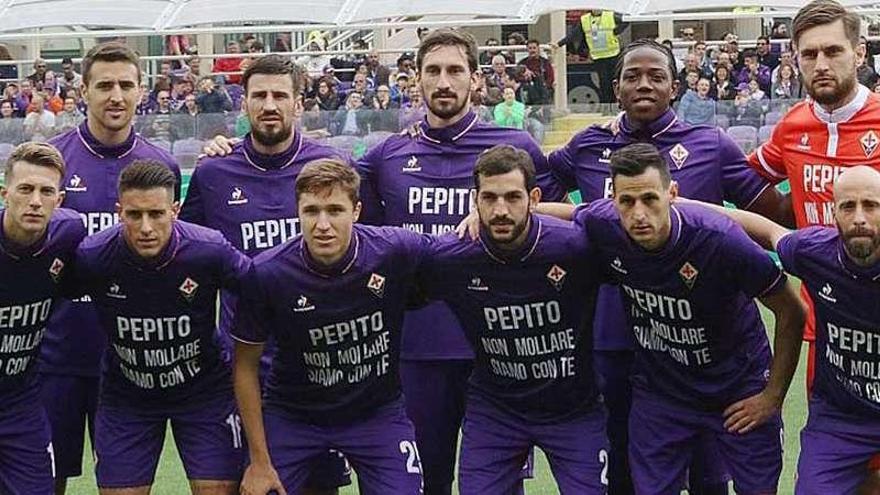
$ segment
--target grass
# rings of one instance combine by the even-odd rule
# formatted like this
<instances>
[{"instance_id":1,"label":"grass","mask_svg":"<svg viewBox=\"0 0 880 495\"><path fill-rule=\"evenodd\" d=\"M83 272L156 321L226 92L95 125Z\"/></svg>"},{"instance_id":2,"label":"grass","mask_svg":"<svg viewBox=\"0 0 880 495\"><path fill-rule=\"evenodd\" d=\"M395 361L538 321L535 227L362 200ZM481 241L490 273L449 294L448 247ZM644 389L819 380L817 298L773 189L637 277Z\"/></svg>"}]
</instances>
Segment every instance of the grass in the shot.
<instances>
[{"instance_id":1,"label":"grass","mask_svg":"<svg viewBox=\"0 0 880 495\"><path fill-rule=\"evenodd\" d=\"M806 345L803 345L800 363L784 406L785 436L784 466L778 493L783 494L793 493L797 459L799 451L799 433L805 423L807 415L804 383L806 351ZM189 487L171 435L169 430L165 440L165 447L157 472L156 479L152 493L156 495L183 495L189 493ZM539 451L536 460L535 478L526 482L526 492L530 495L555 495L559 493L556 488L545 457ZM83 462L84 476L69 481L69 495L88 495L97 493L94 477L91 455L86 455ZM339 490L341 495L354 495L358 493L355 485ZM773 329L772 315L761 308L768 328Z\"/></svg>"}]
</instances>

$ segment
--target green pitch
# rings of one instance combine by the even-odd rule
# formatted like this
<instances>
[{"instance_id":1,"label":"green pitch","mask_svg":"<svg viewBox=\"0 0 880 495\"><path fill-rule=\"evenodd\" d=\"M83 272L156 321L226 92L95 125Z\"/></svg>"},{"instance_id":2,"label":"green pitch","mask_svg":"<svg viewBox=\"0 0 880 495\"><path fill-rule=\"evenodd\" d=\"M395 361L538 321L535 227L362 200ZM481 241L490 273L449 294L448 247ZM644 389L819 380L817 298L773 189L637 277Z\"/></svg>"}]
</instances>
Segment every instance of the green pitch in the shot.
<instances>
[{"instance_id":1,"label":"green pitch","mask_svg":"<svg viewBox=\"0 0 880 495\"><path fill-rule=\"evenodd\" d=\"M786 432L785 439L784 468L779 488L779 494L793 493L797 458L799 451L799 433L805 423L807 413L804 384L806 351L806 345L803 345L800 363L784 407L784 417ZM165 447L157 472L156 481L151 494L158 495L183 495L191 493L170 432L166 436ZM546 459L539 451L536 457L535 479L526 482L526 492L530 495L558 495ZM70 481L68 491L69 495L87 495L96 494L92 457L89 453L84 459L84 476ZM762 306L762 313L768 328L773 329L772 316ZM354 495L358 493L355 485L341 489L340 495Z\"/></svg>"}]
</instances>

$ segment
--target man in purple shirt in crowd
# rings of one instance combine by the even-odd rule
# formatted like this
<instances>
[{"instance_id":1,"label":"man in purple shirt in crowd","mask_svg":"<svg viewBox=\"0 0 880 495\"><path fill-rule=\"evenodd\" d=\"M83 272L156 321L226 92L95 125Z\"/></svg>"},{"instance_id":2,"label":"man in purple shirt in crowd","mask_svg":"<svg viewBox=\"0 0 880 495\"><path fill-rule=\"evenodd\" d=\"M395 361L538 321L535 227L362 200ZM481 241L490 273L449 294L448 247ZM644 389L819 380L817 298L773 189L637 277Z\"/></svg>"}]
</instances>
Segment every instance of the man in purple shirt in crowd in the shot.
<instances>
[{"instance_id":1,"label":"man in purple shirt in crowd","mask_svg":"<svg viewBox=\"0 0 880 495\"><path fill-rule=\"evenodd\" d=\"M550 201L563 199L565 193L556 183L538 146L526 132L481 123L470 107L470 89L478 74L478 56L476 44L470 35L453 30L441 29L432 32L422 40L417 55L420 86L427 108L427 118L408 131L392 136L368 152L357 164L363 179L364 222L402 227L422 233L440 234L453 229L469 213L473 187L473 165L479 153L499 143L509 144L525 150L532 156L543 195ZM405 319L402 352L401 377L408 415L413 421L422 453L426 495L451 493L458 435L464 408L466 381L471 371L474 354L456 318L445 303L435 302L422 309L408 312Z\"/></svg>"},{"instance_id":2,"label":"man in purple shirt in crowd","mask_svg":"<svg viewBox=\"0 0 880 495\"><path fill-rule=\"evenodd\" d=\"M301 494L309 473L330 448L342 452L353 464L362 494L420 495L422 480L414 429L403 408L399 376L400 338L407 299L428 243L424 236L405 229L354 225L360 212L358 174L341 159L320 159L305 166L295 181L302 235L258 255L244 285L232 332L235 341L235 389L246 432L250 457L240 490L244 495ZM258 370L264 344L271 335L277 345L262 399Z\"/></svg>"},{"instance_id":3,"label":"man in purple shirt in crowd","mask_svg":"<svg viewBox=\"0 0 880 495\"><path fill-rule=\"evenodd\" d=\"M216 140L218 148L211 153L214 157L201 160L193 173L180 219L219 230L237 248L251 257L293 238L300 233L295 190L295 180L305 164L318 158L342 157L336 150L306 138L295 127L295 114L301 103L300 70L288 60L274 54L259 58L248 67L242 77L245 94L242 102L251 125L251 133L240 141ZM311 493L335 493L336 487L350 484L350 472L344 459L334 452L329 454L314 472L308 483ZM231 355L233 346L229 333L233 317L231 310L235 301L231 294L225 292L222 297L220 330L226 352ZM264 367L268 366L272 348L267 348L263 361Z\"/></svg>"},{"instance_id":4,"label":"man in purple shirt in crowd","mask_svg":"<svg viewBox=\"0 0 880 495\"><path fill-rule=\"evenodd\" d=\"M444 299L460 320L477 356L469 388L463 431L459 475L459 492L463 495L509 494L520 484L520 471L531 447L537 445L545 452L561 494L604 494L607 490L608 443L605 431L606 414L593 373L591 325L598 282L591 269L592 257L584 233L569 222L531 213L542 195L536 183L534 165L528 152L501 144L481 154L475 165L476 203L482 228L477 242L467 242L449 234L434 243L420 275L429 297Z\"/></svg>"},{"instance_id":5,"label":"man in purple shirt in crowd","mask_svg":"<svg viewBox=\"0 0 880 495\"><path fill-rule=\"evenodd\" d=\"M0 332L4 344L0 348L0 398L3 404L0 423L0 492L12 495L50 495L54 492L53 481L54 461L50 427L40 400L38 380L35 364L47 322L55 302L62 293L62 277L68 273L74 250L85 235L85 228L76 212L58 208L64 195L60 188L65 166L61 155L50 145L38 143L25 143L13 150L5 165L5 185L0 187L0 196L5 206L0 211L0 318Z\"/></svg>"},{"instance_id":6,"label":"man in purple shirt in crowd","mask_svg":"<svg viewBox=\"0 0 880 495\"><path fill-rule=\"evenodd\" d=\"M805 310L793 288L771 258L728 218L699 206L670 206L678 192L665 160L651 144L636 143L616 151L610 156L613 200L599 200L576 214L576 222L584 227L594 249L599 253L594 259L604 268L606 279L621 286L629 325L638 343L633 375L633 404L629 422L632 477L636 494L677 494L687 468L703 436L713 437L719 445L720 457L730 471L738 494L775 494L782 465L781 422L780 409L797 364ZM765 330L753 300L757 296L776 316L774 352L772 360Z\"/></svg>"},{"instance_id":7,"label":"man in purple shirt in crowd","mask_svg":"<svg viewBox=\"0 0 880 495\"><path fill-rule=\"evenodd\" d=\"M114 225L119 220L116 213L117 181L121 170L136 159L154 159L166 164L178 179L177 194L179 190L180 170L170 154L148 142L134 132L131 124L139 97L141 75L137 56L124 44L108 43L91 48L82 62L83 74L82 95L88 106L87 120L78 127L51 140L65 158L66 170L62 184L66 193L62 205L79 212L90 235ZM56 494L65 493L66 478L80 476L86 423L92 436L97 394L100 357L106 345L106 335L98 329L99 323L94 309L87 297L72 302L61 301L49 324L40 358L44 404L51 424L56 458Z\"/></svg>"},{"instance_id":8,"label":"man in purple shirt in crowd","mask_svg":"<svg viewBox=\"0 0 880 495\"><path fill-rule=\"evenodd\" d=\"M652 40L641 39L633 42L623 49L616 71L614 86L617 98L624 112L617 133L606 127L593 126L580 132L564 147L551 153L548 158L551 169L568 190L579 190L583 201L589 203L612 195L611 179L608 171L611 153L633 142L648 141L659 148L680 191L686 196L717 204L726 201L788 224L794 223L786 218L785 197L750 168L740 148L724 131L713 127L691 126L679 120L670 104L678 89L674 67L674 56L668 48ZM632 494L627 455L627 423L631 397L629 379L635 343L628 328L618 287L607 285L600 289L594 328L596 362L609 412L608 434L612 445L609 471L610 493L616 495ZM704 453L695 457L690 473L690 493L710 494L727 493L726 471L717 461L717 447L708 441Z\"/></svg>"},{"instance_id":9,"label":"man in purple shirt in crowd","mask_svg":"<svg viewBox=\"0 0 880 495\"><path fill-rule=\"evenodd\" d=\"M880 334L877 330L880 314L877 303L880 292L880 173L870 167L861 166L847 169L834 182L835 221L838 227L811 227L792 232L760 216L738 211L725 212L741 224L752 237L766 248L777 250L785 270L801 279L815 302L817 325L817 371L809 406L809 420L802 431L796 493L802 495L873 493L858 485L871 482L867 469L869 459L880 451Z\"/></svg>"},{"instance_id":10,"label":"man in purple shirt in crowd","mask_svg":"<svg viewBox=\"0 0 880 495\"><path fill-rule=\"evenodd\" d=\"M218 231L176 220L179 204L174 198L178 179L164 163L153 160L138 160L123 170L118 182L120 224L86 238L77 249L74 269L76 282L81 291L90 295L110 344L105 352L95 429L96 477L101 494L148 495L153 482L169 421L193 494L230 495L237 493L244 458L240 419L235 406L229 364L223 360L216 328L217 297L220 289L237 290L252 261L235 249Z\"/></svg>"}]
</instances>

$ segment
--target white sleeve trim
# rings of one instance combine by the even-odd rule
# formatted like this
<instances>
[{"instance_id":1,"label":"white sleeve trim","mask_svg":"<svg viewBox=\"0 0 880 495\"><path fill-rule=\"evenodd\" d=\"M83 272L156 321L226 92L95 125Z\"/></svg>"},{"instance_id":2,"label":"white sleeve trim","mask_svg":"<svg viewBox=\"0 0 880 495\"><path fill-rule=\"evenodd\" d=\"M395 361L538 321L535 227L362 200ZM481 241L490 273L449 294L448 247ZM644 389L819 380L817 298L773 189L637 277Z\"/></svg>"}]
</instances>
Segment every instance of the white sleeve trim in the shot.
<instances>
[{"instance_id":1,"label":"white sleeve trim","mask_svg":"<svg viewBox=\"0 0 880 495\"><path fill-rule=\"evenodd\" d=\"M767 173L776 178L783 180L789 177L785 175L781 174L771 167L769 165L766 161L763 155L763 144L756 149L756 154L760 163L762 167Z\"/></svg>"},{"instance_id":2,"label":"white sleeve trim","mask_svg":"<svg viewBox=\"0 0 880 495\"><path fill-rule=\"evenodd\" d=\"M250 345L263 345L267 342L265 341L257 341L259 342L250 341L240 338L234 334L230 332L230 336L235 340L242 343Z\"/></svg>"}]
</instances>

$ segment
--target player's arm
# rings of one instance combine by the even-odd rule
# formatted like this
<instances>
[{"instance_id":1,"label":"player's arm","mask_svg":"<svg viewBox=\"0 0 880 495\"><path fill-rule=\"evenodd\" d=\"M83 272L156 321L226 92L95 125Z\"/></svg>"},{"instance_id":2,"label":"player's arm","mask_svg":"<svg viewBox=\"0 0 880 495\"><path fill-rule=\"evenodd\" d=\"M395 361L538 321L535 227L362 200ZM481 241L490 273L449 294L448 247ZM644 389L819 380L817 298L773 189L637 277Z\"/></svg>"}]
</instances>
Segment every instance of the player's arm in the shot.
<instances>
[{"instance_id":1,"label":"player's arm","mask_svg":"<svg viewBox=\"0 0 880 495\"><path fill-rule=\"evenodd\" d=\"M766 250L775 251L779 240L790 232L788 229L776 223L761 215L749 211L733 209L718 205L690 200L685 201L699 204L729 217L739 224L753 240Z\"/></svg>"},{"instance_id":2,"label":"player's arm","mask_svg":"<svg viewBox=\"0 0 880 495\"><path fill-rule=\"evenodd\" d=\"M762 304L772 311L775 317L774 339L773 346L774 350L770 370L770 375L768 383L762 392L733 404L724 411L725 421L724 427L733 433L744 434L756 428L780 410L798 364L806 312L805 308L791 282L787 280L781 288L759 298Z\"/></svg>"},{"instance_id":3,"label":"player's arm","mask_svg":"<svg viewBox=\"0 0 880 495\"><path fill-rule=\"evenodd\" d=\"M234 388L239 410L245 430L249 452L250 463L246 469L241 484L241 495L265 495L272 490L277 490L279 494L287 495L273 466L269 455L262 415L261 390L259 379L259 366L264 344L260 343L245 343L236 339L235 346L234 369Z\"/></svg>"},{"instance_id":4,"label":"player's arm","mask_svg":"<svg viewBox=\"0 0 880 495\"><path fill-rule=\"evenodd\" d=\"M362 224L373 225L383 225L385 221L385 211L379 184L379 169L384 160L383 156L384 150L384 143L370 150L356 162L354 166L361 178L361 185L359 193L362 209L358 222Z\"/></svg>"},{"instance_id":5,"label":"player's arm","mask_svg":"<svg viewBox=\"0 0 880 495\"><path fill-rule=\"evenodd\" d=\"M206 226L206 219L203 200L201 197L199 173L198 166L192 173L186 197L180 209L179 218L185 221L196 224Z\"/></svg>"},{"instance_id":6,"label":"player's arm","mask_svg":"<svg viewBox=\"0 0 880 495\"><path fill-rule=\"evenodd\" d=\"M768 187L757 197L748 210L761 215L787 227L792 228L796 227L794 211L790 194L784 194L774 187Z\"/></svg>"}]
</instances>

